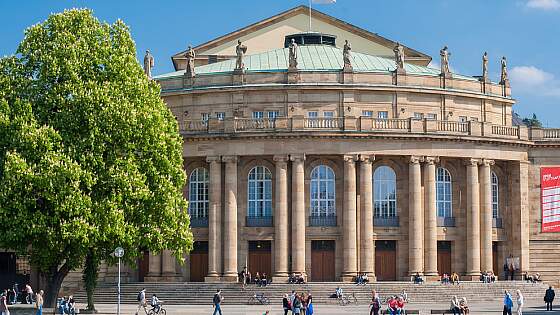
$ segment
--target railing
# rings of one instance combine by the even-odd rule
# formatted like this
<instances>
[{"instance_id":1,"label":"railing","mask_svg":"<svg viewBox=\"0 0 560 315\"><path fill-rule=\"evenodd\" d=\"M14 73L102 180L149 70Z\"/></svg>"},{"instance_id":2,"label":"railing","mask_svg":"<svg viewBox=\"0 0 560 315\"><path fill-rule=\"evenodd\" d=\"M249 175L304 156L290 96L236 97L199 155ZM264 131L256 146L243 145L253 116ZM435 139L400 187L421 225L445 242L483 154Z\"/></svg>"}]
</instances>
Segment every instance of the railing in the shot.
<instances>
[{"instance_id":1,"label":"railing","mask_svg":"<svg viewBox=\"0 0 560 315\"><path fill-rule=\"evenodd\" d=\"M374 216L374 226L393 227L398 227L399 225L399 218L398 216L388 217Z\"/></svg>"},{"instance_id":2,"label":"railing","mask_svg":"<svg viewBox=\"0 0 560 315\"><path fill-rule=\"evenodd\" d=\"M208 217L191 217L190 220L190 225L193 229L194 228L208 227Z\"/></svg>"},{"instance_id":3,"label":"railing","mask_svg":"<svg viewBox=\"0 0 560 315\"><path fill-rule=\"evenodd\" d=\"M443 135L448 134L452 135L500 138L507 140L518 139L524 141L560 141L560 128L554 129L537 128L537 127L528 128L524 126L505 126L484 122L471 121L465 122L407 118L409 119L382 119L365 117L323 118L306 118L302 116L295 116L291 117L279 117L274 119L228 118L220 120L211 117L208 121L196 120L178 120L180 131L184 134L225 134L249 132L290 132L294 131L319 132L327 131L331 132L374 133L380 131L388 131L401 134L432 134Z\"/></svg>"},{"instance_id":4,"label":"railing","mask_svg":"<svg viewBox=\"0 0 560 315\"><path fill-rule=\"evenodd\" d=\"M445 121L447 120L438 120L437 122L436 120L437 127L437 131L443 131L457 133L466 133L468 134L470 130L469 126L469 122Z\"/></svg>"},{"instance_id":5,"label":"railing","mask_svg":"<svg viewBox=\"0 0 560 315\"><path fill-rule=\"evenodd\" d=\"M499 218L493 218L493 224L492 222L493 228L502 228L503 226L503 222L502 218L498 217Z\"/></svg>"},{"instance_id":6,"label":"railing","mask_svg":"<svg viewBox=\"0 0 560 315\"><path fill-rule=\"evenodd\" d=\"M273 226L273 217L271 216L247 216L246 219L246 226L249 227L269 227Z\"/></svg>"},{"instance_id":7,"label":"railing","mask_svg":"<svg viewBox=\"0 0 560 315\"><path fill-rule=\"evenodd\" d=\"M312 215L310 216L309 217L309 225L312 226L330 226L332 227L337 226L337 217L334 215L324 216L320 216Z\"/></svg>"},{"instance_id":8,"label":"railing","mask_svg":"<svg viewBox=\"0 0 560 315\"><path fill-rule=\"evenodd\" d=\"M519 131L518 127L503 126L497 125L493 125L492 128L492 134L494 135L505 136L514 137L518 137L519 133Z\"/></svg>"},{"instance_id":9,"label":"railing","mask_svg":"<svg viewBox=\"0 0 560 315\"><path fill-rule=\"evenodd\" d=\"M442 227L454 227L456 226L455 219L454 217L437 217L437 226Z\"/></svg>"},{"instance_id":10,"label":"railing","mask_svg":"<svg viewBox=\"0 0 560 315\"><path fill-rule=\"evenodd\" d=\"M406 119L382 119L374 118L372 121L372 129L377 130L383 130L387 129L398 130L408 130L410 127L410 120Z\"/></svg>"},{"instance_id":11,"label":"railing","mask_svg":"<svg viewBox=\"0 0 560 315\"><path fill-rule=\"evenodd\" d=\"M261 119L238 119L234 120L235 124L235 130L238 131L254 130L265 129L274 129L276 125L276 119L263 118Z\"/></svg>"},{"instance_id":12,"label":"railing","mask_svg":"<svg viewBox=\"0 0 560 315\"><path fill-rule=\"evenodd\" d=\"M337 129L341 128L343 124L341 118L305 118L304 121L304 128L319 129Z\"/></svg>"}]
</instances>

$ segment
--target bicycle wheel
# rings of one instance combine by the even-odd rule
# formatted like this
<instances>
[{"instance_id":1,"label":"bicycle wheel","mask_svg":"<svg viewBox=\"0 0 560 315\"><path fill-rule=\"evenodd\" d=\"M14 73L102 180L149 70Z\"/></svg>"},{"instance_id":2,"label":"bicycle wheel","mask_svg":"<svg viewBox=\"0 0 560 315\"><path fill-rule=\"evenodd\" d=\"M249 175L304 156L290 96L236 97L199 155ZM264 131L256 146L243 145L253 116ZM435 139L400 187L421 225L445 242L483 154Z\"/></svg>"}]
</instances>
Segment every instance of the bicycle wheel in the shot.
<instances>
[{"instance_id":1,"label":"bicycle wheel","mask_svg":"<svg viewBox=\"0 0 560 315\"><path fill-rule=\"evenodd\" d=\"M249 298L247 302L248 305L252 305L255 304L255 300L253 296Z\"/></svg>"},{"instance_id":2,"label":"bicycle wheel","mask_svg":"<svg viewBox=\"0 0 560 315\"><path fill-rule=\"evenodd\" d=\"M148 315L156 315L156 313L154 309L150 309L147 314Z\"/></svg>"},{"instance_id":3,"label":"bicycle wheel","mask_svg":"<svg viewBox=\"0 0 560 315\"><path fill-rule=\"evenodd\" d=\"M166 310L162 308L159 313L159 315L166 315Z\"/></svg>"},{"instance_id":4,"label":"bicycle wheel","mask_svg":"<svg viewBox=\"0 0 560 315\"><path fill-rule=\"evenodd\" d=\"M270 303L270 301L268 297L264 297L264 303L267 305L271 304Z\"/></svg>"}]
</instances>

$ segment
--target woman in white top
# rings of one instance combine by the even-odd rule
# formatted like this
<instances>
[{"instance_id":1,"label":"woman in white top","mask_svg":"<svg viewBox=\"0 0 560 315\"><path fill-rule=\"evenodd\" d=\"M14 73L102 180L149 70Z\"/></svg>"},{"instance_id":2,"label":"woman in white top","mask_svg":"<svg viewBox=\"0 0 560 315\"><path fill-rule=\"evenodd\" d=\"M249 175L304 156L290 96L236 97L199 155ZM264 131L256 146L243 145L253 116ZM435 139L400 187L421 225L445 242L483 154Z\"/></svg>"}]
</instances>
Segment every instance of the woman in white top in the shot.
<instances>
[{"instance_id":1,"label":"woman in white top","mask_svg":"<svg viewBox=\"0 0 560 315\"><path fill-rule=\"evenodd\" d=\"M519 289L516 291L517 295L517 313L518 315L522 315L522 310L524 303L524 298Z\"/></svg>"}]
</instances>

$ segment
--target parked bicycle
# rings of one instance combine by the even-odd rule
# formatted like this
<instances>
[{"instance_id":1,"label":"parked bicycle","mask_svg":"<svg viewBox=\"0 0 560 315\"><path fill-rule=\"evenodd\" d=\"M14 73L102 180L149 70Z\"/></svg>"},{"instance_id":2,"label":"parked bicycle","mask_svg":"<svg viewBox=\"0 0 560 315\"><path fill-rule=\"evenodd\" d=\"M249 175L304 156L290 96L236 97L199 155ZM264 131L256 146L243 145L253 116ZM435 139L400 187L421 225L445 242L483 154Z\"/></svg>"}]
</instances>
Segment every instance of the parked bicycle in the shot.
<instances>
[{"instance_id":1,"label":"parked bicycle","mask_svg":"<svg viewBox=\"0 0 560 315\"><path fill-rule=\"evenodd\" d=\"M247 303L247 304L251 305L255 305L259 304L262 305L266 305L270 304L270 302L269 298L264 295L264 293L257 293L250 297Z\"/></svg>"},{"instance_id":2,"label":"parked bicycle","mask_svg":"<svg viewBox=\"0 0 560 315\"><path fill-rule=\"evenodd\" d=\"M345 306L349 304L353 303L357 304L358 301L355 295L355 293L351 293L350 295L342 295L337 298L338 300L338 304L342 306Z\"/></svg>"}]
</instances>

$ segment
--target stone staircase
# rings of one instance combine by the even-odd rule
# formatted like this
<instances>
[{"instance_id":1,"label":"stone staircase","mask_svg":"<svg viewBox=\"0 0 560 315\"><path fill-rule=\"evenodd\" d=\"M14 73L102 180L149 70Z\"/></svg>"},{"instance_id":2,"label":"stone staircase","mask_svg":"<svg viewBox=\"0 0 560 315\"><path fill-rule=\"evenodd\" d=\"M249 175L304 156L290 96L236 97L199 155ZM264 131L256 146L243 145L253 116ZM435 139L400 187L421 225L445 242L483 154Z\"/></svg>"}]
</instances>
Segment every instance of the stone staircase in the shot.
<instances>
[{"instance_id":1,"label":"stone staircase","mask_svg":"<svg viewBox=\"0 0 560 315\"><path fill-rule=\"evenodd\" d=\"M121 300L123 304L136 304L137 292L144 287L149 298L154 293L168 305L211 304L213 295L219 287L225 299L223 304L246 304L249 297L256 293L263 293L270 298L271 303L281 303L282 295L292 291L312 293L315 304L335 304L336 300L329 297L337 287L342 287L345 294L354 293L360 304L368 304L371 296L371 290L375 289L382 299L390 295L399 293L405 288L411 303L448 303L453 295L460 297L466 297L468 301L496 301L502 299L504 290L509 290L513 295L518 288L527 300L542 300L545 291L548 286L544 284L532 284L519 281L505 281L491 284L485 284L477 282L464 282L459 285L444 285L437 283L428 283L420 285L415 285L409 282L377 282L370 285L358 286L354 284L333 283L313 283L300 285L280 284L271 284L265 288L260 288L253 285L248 286L243 291L240 284L179 283L129 283L121 284ZM112 304L117 302L117 289L115 283L102 283L97 288L94 296L96 304ZM79 302L86 301L86 292L82 289L73 295Z\"/></svg>"}]
</instances>

